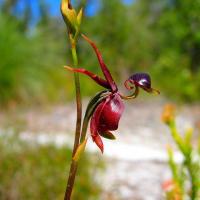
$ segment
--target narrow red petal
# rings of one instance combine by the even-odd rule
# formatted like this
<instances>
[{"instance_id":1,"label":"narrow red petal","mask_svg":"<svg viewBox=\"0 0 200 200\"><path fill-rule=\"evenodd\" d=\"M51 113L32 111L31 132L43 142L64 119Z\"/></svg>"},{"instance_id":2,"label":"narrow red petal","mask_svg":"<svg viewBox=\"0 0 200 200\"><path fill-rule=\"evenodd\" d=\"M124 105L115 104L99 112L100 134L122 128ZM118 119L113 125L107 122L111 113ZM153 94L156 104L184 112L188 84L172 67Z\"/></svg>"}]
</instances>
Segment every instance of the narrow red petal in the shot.
<instances>
[{"instance_id":1,"label":"narrow red petal","mask_svg":"<svg viewBox=\"0 0 200 200\"><path fill-rule=\"evenodd\" d=\"M103 155L104 150L104 146L101 138L98 134L94 139L93 137L93 140L100 149Z\"/></svg>"},{"instance_id":2,"label":"narrow red petal","mask_svg":"<svg viewBox=\"0 0 200 200\"><path fill-rule=\"evenodd\" d=\"M95 116L94 114L91 120L90 125L91 136L93 140L100 149L103 154L104 146L100 136L98 132L98 125L96 123Z\"/></svg>"},{"instance_id":3,"label":"narrow red petal","mask_svg":"<svg viewBox=\"0 0 200 200\"><path fill-rule=\"evenodd\" d=\"M100 52L94 43L87 37L83 34L82 35L82 36L93 48L96 54L100 65L103 73L111 88L114 92L118 90L116 85L112 77L110 72L104 62L102 56Z\"/></svg>"},{"instance_id":4,"label":"narrow red petal","mask_svg":"<svg viewBox=\"0 0 200 200\"><path fill-rule=\"evenodd\" d=\"M92 138L94 142L95 142L102 152L103 154L103 143L100 136L98 130L99 132L99 120L103 109L107 102L107 100L106 100L102 102L97 106L97 107L94 113L93 114L93 115L90 122L90 129Z\"/></svg>"},{"instance_id":5,"label":"narrow red petal","mask_svg":"<svg viewBox=\"0 0 200 200\"><path fill-rule=\"evenodd\" d=\"M65 68L71 71L81 73L86 75L93 79L95 82L105 88L110 89L111 89L111 88L108 82L105 80L96 75L89 71L85 69L81 68L72 68L68 66L65 66Z\"/></svg>"}]
</instances>

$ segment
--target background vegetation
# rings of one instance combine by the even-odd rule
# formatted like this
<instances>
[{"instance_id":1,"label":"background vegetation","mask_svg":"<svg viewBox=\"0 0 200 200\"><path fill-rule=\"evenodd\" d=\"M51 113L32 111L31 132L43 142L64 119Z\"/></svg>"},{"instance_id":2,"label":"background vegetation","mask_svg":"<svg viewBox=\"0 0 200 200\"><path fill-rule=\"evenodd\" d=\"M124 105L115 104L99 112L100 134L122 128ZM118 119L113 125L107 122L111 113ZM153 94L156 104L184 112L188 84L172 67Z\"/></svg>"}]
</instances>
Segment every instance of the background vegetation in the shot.
<instances>
[{"instance_id":1,"label":"background vegetation","mask_svg":"<svg viewBox=\"0 0 200 200\"><path fill-rule=\"evenodd\" d=\"M163 184L163 188L166 193L166 200L178 199L182 200L186 199L197 200L200 198L200 137L196 135L195 142L193 138L195 137L193 128L189 128L184 131L184 134L180 132L177 127L177 122L175 112L176 111L174 106L169 104L164 107L162 118L163 122L167 125L170 131L173 140L181 154L183 159L179 164L175 160L174 151L172 147L168 145L167 147L169 160L168 163L171 171L172 177L171 179L167 181Z\"/></svg>"},{"instance_id":2,"label":"background vegetation","mask_svg":"<svg viewBox=\"0 0 200 200\"><path fill-rule=\"evenodd\" d=\"M168 97L187 102L198 101L200 98L200 28L200 15L199 17L200 4L199 0L190 1L186 0L136 0L129 4L125 4L120 0L102 0L100 3L100 9L96 11L94 15L90 16L86 12L82 31L95 41L102 52L106 62L111 70L119 80L124 81L132 73L138 71L147 71L152 75L154 84L158 88ZM20 0L3 0L0 7L0 99L0 103L10 105L17 103L29 104L64 101L72 97L73 91L71 74L64 71L63 66L71 62L67 53L68 43L65 37L65 27L60 17L53 17L48 10L48 1L38 0L39 8L39 18L34 21L29 1L24 6L24 10L22 14L17 13L17 6ZM80 51L81 57L80 66L83 66L99 74L97 61L90 48L82 39L79 44L84 51ZM94 92L96 88L91 85L87 78L82 77L83 91L83 95L88 95ZM85 1L75 1L79 7Z\"/></svg>"},{"instance_id":3,"label":"background vegetation","mask_svg":"<svg viewBox=\"0 0 200 200\"><path fill-rule=\"evenodd\" d=\"M59 148L52 144L42 145L38 145L35 143L30 144L21 140L16 136L11 136L7 135L0 135L0 161L1 165L0 170L0 199L4 200L8 199L17 200L27 200L25 199L33 200L37 199L50 200L63 199L66 185L66 179L71 156L71 152L70 148L60 147ZM79 166L79 172L76 181L73 197L74 200L82 199L84 195L90 200L97 200L101 191L100 186L95 177L103 168L101 161L94 155L84 154Z\"/></svg>"}]
</instances>

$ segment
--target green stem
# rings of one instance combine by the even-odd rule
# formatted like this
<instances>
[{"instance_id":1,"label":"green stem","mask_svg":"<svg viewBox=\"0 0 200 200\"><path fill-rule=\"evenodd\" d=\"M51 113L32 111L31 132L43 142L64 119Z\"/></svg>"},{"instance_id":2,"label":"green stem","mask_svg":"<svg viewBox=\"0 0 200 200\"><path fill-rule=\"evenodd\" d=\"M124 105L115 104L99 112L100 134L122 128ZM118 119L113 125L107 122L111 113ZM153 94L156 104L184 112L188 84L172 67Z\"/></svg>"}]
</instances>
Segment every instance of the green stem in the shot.
<instances>
[{"instance_id":1,"label":"green stem","mask_svg":"<svg viewBox=\"0 0 200 200\"><path fill-rule=\"evenodd\" d=\"M191 200L196 200L196 199L198 192L198 188L197 190L198 184L198 180L197 182L196 175L194 169L194 164L193 166L191 155L192 157L192 151L191 149L188 153L188 148L187 150L184 142L180 135L177 131L176 125L174 121L170 123L170 127L172 135L176 143L183 155L185 160L185 166L188 172L189 178L190 178L191 188L191 195L190 193Z\"/></svg>"},{"instance_id":2,"label":"green stem","mask_svg":"<svg viewBox=\"0 0 200 200\"><path fill-rule=\"evenodd\" d=\"M82 112L82 107L81 94L80 87L79 74L75 72L74 74L74 78L76 91L76 100L77 110L77 114L76 127L74 143L73 152L73 157L78 147L80 139L81 131ZM72 50L72 56L75 68L78 64L78 60L76 48L76 45L73 41L72 43L72 47L71 52Z\"/></svg>"},{"instance_id":3,"label":"green stem","mask_svg":"<svg viewBox=\"0 0 200 200\"><path fill-rule=\"evenodd\" d=\"M192 162L190 157L187 157L186 159L188 172L189 174L191 185L191 200L196 200L197 194L198 189L197 191L198 184L197 186L196 181L197 183L193 167L192 166Z\"/></svg>"},{"instance_id":4,"label":"green stem","mask_svg":"<svg viewBox=\"0 0 200 200\"><path fill-rule=\"evenodd\" d=\"M81 98L80 87L79 74L75 72L74 75L75 84L76 90L76 100L77 110L77 114L76 127L74 143L73 152L73 157L75 153L77 148L78 148L79 142L80 141L81 129L82 113L82 107Z\"/></svg>"},{"instance_id":5,"label":"green stem","mask_svg":"<svg viewBox=\"0 0 200 200\"><path fill-rule=\"evenodd\" d=\"M72 44L71 51L74 65L75 66L79 65L78 64L78 60L76 48L76 45L74 41L72 41L72 42L71 46Z\"/></svg>"},{"instance_id":6,"label":"green stem","mask_svg":"<svg viewBox=\"0 0 200 200\"><path fill-rule=\"evenodd\" d=\"M80 84L79 77L78 73L74 73L74 78L76 91L76 95L77 113L76 128L74 142L72 157L74 156L76 151L78 147L80 142L81 130L82 112L82 105L80 88ZM66 188L64 200L70 200L75 180L77 169L79 164L72 159L70 167L69 175ZM76 46L75 42L71 40L72 49L71 47L71 49L73 61L75 68L78 64L78 59L77 55Z\"/></svg>"}]
</instances>

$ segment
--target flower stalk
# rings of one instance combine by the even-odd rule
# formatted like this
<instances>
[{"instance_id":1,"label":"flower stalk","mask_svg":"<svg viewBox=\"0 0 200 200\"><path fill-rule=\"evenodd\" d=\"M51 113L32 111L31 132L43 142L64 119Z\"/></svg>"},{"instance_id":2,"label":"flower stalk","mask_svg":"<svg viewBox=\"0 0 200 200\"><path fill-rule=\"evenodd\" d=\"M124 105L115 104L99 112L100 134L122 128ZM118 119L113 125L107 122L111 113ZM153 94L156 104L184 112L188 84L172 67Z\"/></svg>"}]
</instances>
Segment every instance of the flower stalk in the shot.
<instances>
[{"instance_id":1,"label":"flower stalk","mask_svg":"<svg viewBox=\"0 0 200 200\"><path fill-rule=\"evenodd\" d=\"M75 137L73 151L73 156L74 156L79 144L80 137L81 133L81 129L82 113L82 108L81 91L80 85L79 74L76 72L74 72L74 80L76 92L76 103L77 113L76 126ZM76 50L76 46L72 47L72 54L74 65L75 66L79 65L78 64L78 60Z\"/></svg>"},{"instance_id":2,"label":"flower stalk","mask_svg":"<svg viewBox=\"0 0 200 200\"><path fill-rule=\"evenodd\" d=\"M80 85L79 74L76 72L74 72L74 79L76 94L76 104L77 112L76 127L74 141L72 156L72 159L70 167L68 180L67 181L67 185L65 193L64 200L70 200L71 198L73 188L75 180L77 170L78 166L78 159L74 159L73 159L75 156L77 151L80 144L81 131L82 113L82 109L81 90ZM61 13L66 24L68 31L69 38L71 45L71 51L73 62L74 67L78 67L77 45L77 38L79 34L82 17L82 8L77 15L76 11L73 8L71 4L70 0L62 0L61 3ZM76 158L80 157L76 156Z\"/></svg>"},{"instance_id":3,"label":"flower stalk","mask_svg":"<svg viewBox=\"0 0 200 200\"><path fill-rule=\"evenodd\" d=\"M78 148L80 139L81 131L82 112L82 107L81 94L80 85L79 74L76 72L74 72L74 78L76 93L76 105L77 111L76 128L74 142L73 150L72 154L72 158L73 158ZM78 166L78 161L73 159L72 159L70 167L69 175L66 188L64 200L70 200L75 180L77 170ZM73 44L72 42L71 47L72 45L71 49L74 66L77 66L78 64L78 60L76 48L76 44Z\"/></svg>"}]
</instances>

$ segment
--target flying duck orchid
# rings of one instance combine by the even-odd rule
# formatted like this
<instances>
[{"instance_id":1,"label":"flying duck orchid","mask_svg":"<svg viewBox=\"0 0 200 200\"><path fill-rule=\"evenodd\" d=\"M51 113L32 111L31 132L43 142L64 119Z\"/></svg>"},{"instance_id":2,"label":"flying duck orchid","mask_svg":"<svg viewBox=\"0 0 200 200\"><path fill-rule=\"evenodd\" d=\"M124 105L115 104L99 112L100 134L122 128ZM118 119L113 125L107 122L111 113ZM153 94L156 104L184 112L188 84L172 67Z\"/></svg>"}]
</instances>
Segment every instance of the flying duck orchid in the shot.
<instances>
[{"instance_id":1,"label":"flying duck orchid","mask_svg":"<svg viewBox=\"0 0 200 200\"><path fill-rule=\"evenodd\" d=\"M90 128L91 136L93 140L100 149L103 154L104 146L101 137L111 139L115 139L115 137L111 131L117 130L118 128L119 121L124 110L124 104L122 99L131 99L136 98L139 93L139 87L146 91L150 93L160 93L151 87L151 79L149 75L145 73L136 73L131 76L126 80L124 84L127 89L133 91L131 95L126 96L120 93L116 84L111 74L103 60L100 52L96 46L89 38L84 35L81 36L91 45L95 52L99 62L102 71L104 76L104 79L95 74L83 68L72 68L66 65L65 68L71 71L80 73L84 74L88 76L92 79L98 84L107 89L99 93L91 100L88 107L94 106L90 111L87 108L86 113L87 119L90 118ZM86 124L85 129L88 129ZM84 122L82 126L84 127Z\"/></svg>"}]
</instances>

